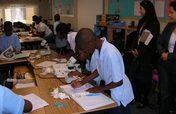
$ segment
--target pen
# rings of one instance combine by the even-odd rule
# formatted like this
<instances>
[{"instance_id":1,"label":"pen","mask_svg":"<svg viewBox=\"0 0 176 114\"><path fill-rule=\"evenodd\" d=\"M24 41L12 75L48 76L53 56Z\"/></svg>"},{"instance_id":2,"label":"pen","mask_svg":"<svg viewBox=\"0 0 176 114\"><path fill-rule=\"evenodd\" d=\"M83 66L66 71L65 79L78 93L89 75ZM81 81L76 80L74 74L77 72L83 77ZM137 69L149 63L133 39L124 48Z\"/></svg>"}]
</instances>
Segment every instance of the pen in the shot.
<instances>
[{"instance_id":1,"label":"pen","mask_svg":"<svg viewBox=\"0 0 176 114\"><path fill-rule=\"evenodd\" d=\"M54 106L58 107L69 106L66 104L62 104L56 103L58 104L54 104Z\"/></svg>"},{"instance_id":2,"label":"pen","mask_svg":"<svg viewBox=\"0 0 176 114\"><path fill-rule=\"evenodd\" d=\"M91 94L87 94L86 96L99 96L101 94L93 93L89 93Z\"/></svg>"},{"instance_id":3,"label":"pen","mask_svg":"<svg viewBox=\"0 0 176 114\"><path fill-rule=\"evenodd\" d=\"M81 81L86 77L84 76L80 77L77 77L79 78L75 81Z\"/></svg>"}]
</instances>

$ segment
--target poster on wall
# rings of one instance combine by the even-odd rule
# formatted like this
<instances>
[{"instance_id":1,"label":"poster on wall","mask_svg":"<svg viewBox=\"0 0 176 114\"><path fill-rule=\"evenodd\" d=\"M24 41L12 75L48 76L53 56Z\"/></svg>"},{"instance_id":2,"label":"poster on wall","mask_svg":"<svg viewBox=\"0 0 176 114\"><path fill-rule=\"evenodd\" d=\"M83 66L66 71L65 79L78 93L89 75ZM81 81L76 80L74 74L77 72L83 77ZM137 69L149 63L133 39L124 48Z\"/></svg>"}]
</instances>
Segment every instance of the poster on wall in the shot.
<instances>
[{"instance_id":1,"label":"poster on wall","mask_svg":"<svg viewBox=\"0 0 176 114\"><path fill-rule=\"evenodd\" d=\"M165 1L163 0L155 0L155 10L158 18L159 17L164 17L164 11ZM161 10L156 10L159 9Z\"/></svg>"},{"instance_id":2,"label":"poster on wall","mask_svg":"<svg viewBox=\"0 0 176 114\"><path fill-rule=\"evenodd\" d=\"M58 14L57 13L61 15L69 16L73 16L74 15L73 0L55 0L53 1L54 9L54 14Z\"/></svg>"}]
</instances>

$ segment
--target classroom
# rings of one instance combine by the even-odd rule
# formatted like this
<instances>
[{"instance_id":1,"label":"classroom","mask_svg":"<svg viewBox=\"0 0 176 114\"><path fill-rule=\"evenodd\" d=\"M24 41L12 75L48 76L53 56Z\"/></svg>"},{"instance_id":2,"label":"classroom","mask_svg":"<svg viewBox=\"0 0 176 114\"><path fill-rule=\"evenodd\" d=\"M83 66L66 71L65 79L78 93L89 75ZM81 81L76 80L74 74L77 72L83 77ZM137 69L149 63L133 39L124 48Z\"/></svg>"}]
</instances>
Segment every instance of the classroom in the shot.
<instances>
[{"instance_id":1,"label":"classroom","mask_svg":"<svg viewBox=\"0 0 176 114\"><path fill-rule=\"evenodd\" d=\"M99 114L176 114L176 68L175 63L176 43L176 1L174 0L0 0L0 94L0 113L7 113L52 114L70 114L74 113ZM15 103L14 107L9 105ZM7 102L9 98L13 100Z\"/></svg>"}]
</instances>

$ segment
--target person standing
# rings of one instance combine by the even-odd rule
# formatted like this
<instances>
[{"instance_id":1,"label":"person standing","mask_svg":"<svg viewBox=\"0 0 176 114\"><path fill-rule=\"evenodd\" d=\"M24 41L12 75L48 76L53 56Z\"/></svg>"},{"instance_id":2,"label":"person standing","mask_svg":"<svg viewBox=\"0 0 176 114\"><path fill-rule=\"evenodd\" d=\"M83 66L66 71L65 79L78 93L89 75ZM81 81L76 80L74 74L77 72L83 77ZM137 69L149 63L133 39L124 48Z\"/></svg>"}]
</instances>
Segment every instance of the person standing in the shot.
<instances>
[{"instance_id":1,"label":"person standing","mask_svg":"<svg viewBox=\"0 0 176 114\"><path fill-rule=\"evenodd\" d=\"M161 57L158 62L158 67L159 83L160 95L160 99L159 110L160 114L170 114L169 110L171 109L171 102L176 102L176 1L172 1L174 2L170 2L170 12L169 16L171 21L167 24L157 42L157 48ZM174 98L175 100L175 101L173 100Z\"/></svg>"},{"instance_id":2,"label":"person standing","mask_svg":"<svg viewBox=\"0 0 176 114\"><path fill-rule=\"evenodd\" d=\"M36 32L38 33L34 34L33 35L33 36L37 36L44 37L44 39L48 42L46 43L50 43L53 37L53 34L49 27L45 24L43 23L39 17L36 17L35 21L37 25Z\"/></svg>"},{"instance_id":3,"label":"person standing","mask_svg":"<svg viewBox=\"0 0 176 114\"><path fill-rule=\"evenodd\" d=\"M96 37L94 33L91 29L87 28L83 28L78 31L75 41L76 45L76 46L84 52L89 54L93 53L93 58L95 66L96 69L88 76L82 81L80 82L75 81L71 83L72 87L76 88L80 87L85 84L99 76L105 81L105 85L103 86L89 88L87 91L91 93L97 93L102 92L106 90L110 90L111 92L111 97L118 103L118 107L111 109L109 113L112 114L130 114L131 112L130 107L130 103L133 99L134 98L132 88L129 80L127 76L125 75L124 66L123 60L121 55L117 48L108 42L105 37L104 37L100 39Z\"/></svg>"},{"instance_id":4,"label":"person standing","mask_svg":"<svg viewBox=\"0 0 176 114\"><path fill-rule=\"evenodd\" d=\"M159 36L160 30L160 24L157 18L154 6L151 1L147 1L145 0L141 2L140 3L140 8L139 13L141 14L142 18L139 20L137 28L137 32L135 38L134 38L131 51L134 57L134 58L132 61L130 69L129 76L131 78L132 84L134 81L135 85L135 89L134 93L135 95L135 99L131 102L134 103L137 101L139 101L140 102L138 106L136 108L140 109L146 107L144 106L148 104L148 97L152 84L152 75L153 69L151 65L152 58L156 51L156 42ZM146 29L152 33L153 37L147 46L144 42L142 42L140 41L142 33ZM142 96L143 93L143 98Z\"/></svg>"}]
</instances>

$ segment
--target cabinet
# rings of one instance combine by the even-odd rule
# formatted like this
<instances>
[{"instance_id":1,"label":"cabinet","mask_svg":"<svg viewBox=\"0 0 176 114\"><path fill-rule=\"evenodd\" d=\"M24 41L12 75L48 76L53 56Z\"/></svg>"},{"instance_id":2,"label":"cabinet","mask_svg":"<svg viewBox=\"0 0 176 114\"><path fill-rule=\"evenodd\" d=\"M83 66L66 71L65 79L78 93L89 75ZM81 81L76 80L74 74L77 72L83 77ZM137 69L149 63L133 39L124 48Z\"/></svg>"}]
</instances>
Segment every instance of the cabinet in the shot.
<instances>
[{"instance_id":1,"label":"cabinet","mask_svg":"<svg viewBox=\"0 0 176 114\"><path fill-rule=\"evenodd\" d=\"M114 40L113 37L114 39L114 35L113 30L117 30L118 32L118 30L122 32L123 34L124 39L123 37L124 45L124 49L126 49L126 44L127 36L130 32L138 30L136 28L132 28L125 26L103 26L95 24L94 26L97 27L104 27L104 28L106 31L106 36L104 36L108 39L106 40L110 42Z\"/></svg>"}]
</instances>

